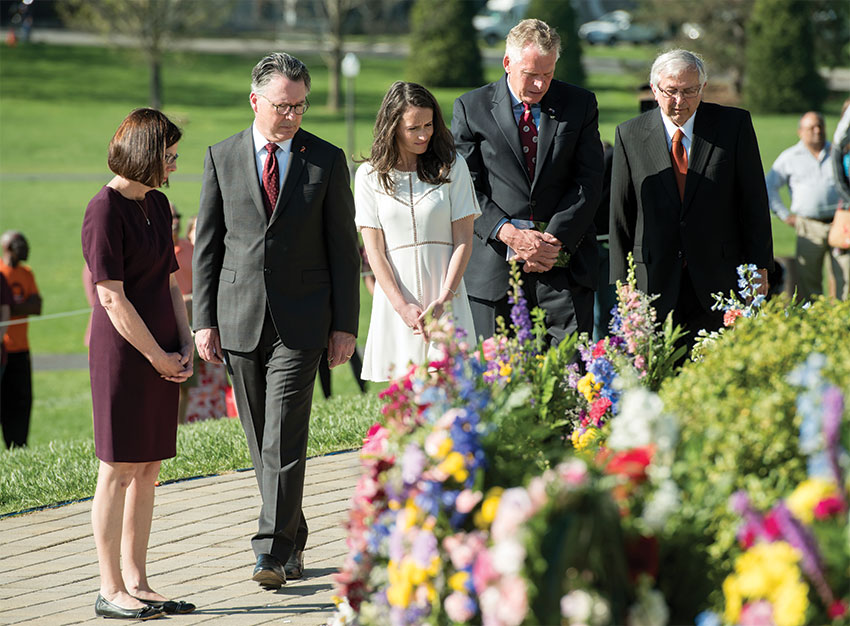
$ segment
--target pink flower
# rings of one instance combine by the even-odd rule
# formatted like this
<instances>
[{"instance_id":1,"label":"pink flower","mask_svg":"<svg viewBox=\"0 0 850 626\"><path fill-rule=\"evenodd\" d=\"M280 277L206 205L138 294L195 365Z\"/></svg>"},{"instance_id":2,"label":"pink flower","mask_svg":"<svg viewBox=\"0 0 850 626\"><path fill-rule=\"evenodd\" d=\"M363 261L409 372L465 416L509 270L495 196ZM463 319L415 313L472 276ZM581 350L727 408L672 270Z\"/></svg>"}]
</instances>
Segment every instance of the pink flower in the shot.
<instances>
[{"instance_id":1,"label":"pink flower","mask_svg":"<svg viewBox=\"0 0 850 626\"><path fill-rule=\"evenodd\" d=\"M387 452L388 447L387 443L389 435L389 431L380 424L375 422L370 428L364 441L363 447L361 450L361 457L383 457Z\"/></svg>"},{"instance_id":2,"label":"pink flower","mask_svg":"<svg viewBox=\"0 0 850 626\"><path fill-rule=\"evenodd\" d=\"M491 361L497 358L499 352L504 349L507 339L506 337L502 336L497 340L493 337L488 338L482 342L482 350L485 361Z\"/></svg>"},{"instance_id":3,"label":"pink flower","mask_svg":"<svg viewBox=\"0 0 850 626\"><path fill-rule=\"evenodd\" d=\"M776 512L772 510L764 516L763 530L769 541L774 541L779 539L783 536L776 518Z\"/></svg>"},{"instance_id":4,"label":"pink flower","mask_svg":"<svg viewBox=\"0 0 850 626\"><path fill-rule=\"evenodd\" d=\"M593 358L597 358L601 357L605 355L605 340L601 338L595 345L593 349L592 354Z\"/></svg>"},{"instance_id":5,"label":"pink flower","mask_svg":"<svg viewBox=\"0 0 850 626\"><path fill-rule=\"evenodd\" d=\"M495 518L491 527L491 537L497 542L514 535L521 524L527 520L532 513L532 504L530 496L524 488L517 487L505 490L501 497Z\"/></svg>"},{"instance_id":6,"label":"pink flower","mask_svg":"<svg viewBox=\"0 0 850 626\"><path fill-rule=\"evenodd\" d=\"M483 494L479 491L473 491L469 489L463 489L458 495L455 502L455 507L458 512L464 514L471 512L476 505L481 501Z\"/></svg>"},{"instance_id":7,"label":"pink flower","mask_svg":"<svg viewBox=\"0 0 850 626\"><path fill-rule=\"evenodd\" d=\"M444 607L449 618L454 621L460 623L466 623L470 621L475 614L475 604L469 596L461 592L455 591L448 596L444 602Z\"/></svg>"},{"instance_id":8,"label":"pink flower","mask_svg":"<svg viewBox=\"0 0 850 626\"><path fill-rule=\"evenodd\" d=\"M535 476L529 483L527 491L531 501L533 510L536 511L543 507L549 499L546 492L546 480L540 476Z\"/></svg>"},{"instance_id":9,"label":"pink flower","mask_svg":"<svg viewBox=\"0 0 850 626\"><path fill-rule=\"evenodd\" d=\"M472 566L479 554L486 551L484 538L478 533L473 533L467 534L463 532L444 538L442 544L444 549L448 554L453 566L458 570L466 569Z\"/></svg>"},{"instance_id":10,"label":"pink flower","mask_svg":"<svg viewBox=\"0 0 850 626\"><path fill-rule=\"evenodd\" d=\"M634 365L636 369L640 370L644 370L646 365L645 361L645 357L641 355L637 355L634 360Z\"/></svg>"},{"instance_id":11,"label":"pink flower","mask_svg":"<svg viewBox=\"0 0 850 626\"><path fill-rule=\"evenodd\" d=\"M586 481L588 472L587 466L585 462L579 459L572 459L572 460L559 464L556 469L561 479L569 485L577 487L582 485Z\"/></svg>"},{"instance_id":12,"label":"pink flower","mask_svg":"<svg viewBox=\"0 0 850 626\"><path fill-rule=\"evenodd\" d=\"M743 315L743 312L739 309L730 309L724 313L723 322L725 327L733 326L737 318Z\"/></svg>"},{"instance_id":13,"label":"pink flower","mask_svg":"<svg viewBox=\"0 0 850 626\"><path fill-rule=\"evenodd\" d=\"M480 596L493 580L498 579L499 575L496 571L493 566L492 558L488 550L484 549L478 553L473 565L472 574L473 586Z\"/></svg>"},{"instance_id":14,"label":"pink flower","mask_svg":"<svg viewBox=\"0 0 850 626\"><path fill-rule=\"evenodd\" d=\"M603 397L598 397L593 403L590 409L589 415L594 425L599 426L603 417L608 409L612 404L610 399Z\"/></svg>"},{"instance_id":15,"label":"pink flower","mask_svg":"<svg viewBox=\"0 0 850 626\"><path fill-rule=\"evenodd\" d=\"M814 509L814 515L816 519L821 520L825 519L843 511L843 504L840 498L836 496L830 496L819 501Z\"/></svg>"},{"instance_id":16,"label":"pink flower","mask_svg":"<svg viewBox=\"0 0 850 626\"><path fill-rule=\"evenodd\" d=\"M847 614L848 610L847 604L843 600L838 600L833 602L828 609L828 616L834 620L843 617Z\"/></svg>"},{"instance_id":17,"label":"pink flower","mask_svg":"<svg viewBox=\"0 0 850 626\"><path fill-rule=\"evenodd\" d=\"M739 622L740 626L764 626L774 624L773 615L773 606L766 600L758 600L760 601L745 603L741 610Z\"/></svg>"},{"instance_id":18,"label":"pink flower","mask_svg":"<svg viewBox=\"0 0 850 626\"><path fill-rule=\"evenodd\" d=\"M528 605L527 590L525 580L518 576L511 576L503 578L500 582L499 589L500 601L498 611L499 621L506 626L519 626L523 621L528 611Z\"/></svg>"}]
</instances>

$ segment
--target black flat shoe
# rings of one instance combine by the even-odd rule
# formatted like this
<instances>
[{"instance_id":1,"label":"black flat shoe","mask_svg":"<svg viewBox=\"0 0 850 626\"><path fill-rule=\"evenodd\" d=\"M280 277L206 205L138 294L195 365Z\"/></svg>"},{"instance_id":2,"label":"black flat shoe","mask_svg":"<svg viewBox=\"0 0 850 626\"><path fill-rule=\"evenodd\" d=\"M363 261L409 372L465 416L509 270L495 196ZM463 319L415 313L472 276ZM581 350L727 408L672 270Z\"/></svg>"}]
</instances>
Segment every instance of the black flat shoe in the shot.
<instances>
[{"instance_id":1,"label":"black flat shoe","mask_svg":"<svg viewBox=\"0 0 850 626\"><path fill-rule=\"evenodd\" d=\"M167 614L187 614L192 612L197 608L194 604L182 601L175 601L171 600L161 601L148 600L136 597L139 600L156 609L160 609Z\"/></svg>"},{"instance_id":2,"label":"black flat shoe","mask_svg":"<svg viewBox=\"0 0 850 626\"><path fill-rule=\"evenodd\" d=\"M262 554L258 556L257 563L254 569L252 579L257 582L266 590L276 590L286 583L286 574L279 560L271 554Z\"/></svg>"},{"instance_id":3,"label":"black flat shoe","mask_svg":"<svg viewBox=\"0 0 850 626\"><path fill-rule=\"evenodd\" d=\"M304 566L304 551L296 549L292 554L284 565L284 569L287 579L299 579L303 576Z\"/></svg>"},{"instance_id":4,"label":"black flat shoe","mask_svg":"<svg viewBox=\"0 0 850 626\"><path fill-rule=\"evenodd\" d=\"M149 605L138 609L125 609L110 602L98 594L95 605L95 615L106 618L128 619L147 620L161 617L165 614L163 610Z\"/></svg>"}]
</instances>

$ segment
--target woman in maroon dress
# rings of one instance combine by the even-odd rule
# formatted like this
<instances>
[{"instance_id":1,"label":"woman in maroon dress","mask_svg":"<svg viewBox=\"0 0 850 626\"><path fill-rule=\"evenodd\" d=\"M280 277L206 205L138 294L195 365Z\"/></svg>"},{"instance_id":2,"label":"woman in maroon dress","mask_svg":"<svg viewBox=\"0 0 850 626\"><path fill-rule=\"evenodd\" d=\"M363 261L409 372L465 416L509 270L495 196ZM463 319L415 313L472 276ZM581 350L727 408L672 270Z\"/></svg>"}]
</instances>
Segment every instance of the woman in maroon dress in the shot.
<instances>
[{"instance_id":1,"label":"woman in maroon dress","mask_svg":"<svg viewBox=\"0 0 850 626\"><path fill-rule=\"evenodd\" d=\"M177 145L182 132L161 113L152 109L136 109L122 122L109 145L108 166L117 175L88 203L82 227L83 254L92 275L100 305L94 307L89 352L96 454L101 461L92 509L92 522L98 557L101 584L95 607L96 615L132 619L147 619L194 610L194 605L169 600L151 589L146 574L146 557L152 519L155 483L162 459L175 457L179 385L192 375L193 341L183 301L173 273L178 269L171 238L171 214L167 198L158 189L176 169Z\"/></svg>"}]
</instances>

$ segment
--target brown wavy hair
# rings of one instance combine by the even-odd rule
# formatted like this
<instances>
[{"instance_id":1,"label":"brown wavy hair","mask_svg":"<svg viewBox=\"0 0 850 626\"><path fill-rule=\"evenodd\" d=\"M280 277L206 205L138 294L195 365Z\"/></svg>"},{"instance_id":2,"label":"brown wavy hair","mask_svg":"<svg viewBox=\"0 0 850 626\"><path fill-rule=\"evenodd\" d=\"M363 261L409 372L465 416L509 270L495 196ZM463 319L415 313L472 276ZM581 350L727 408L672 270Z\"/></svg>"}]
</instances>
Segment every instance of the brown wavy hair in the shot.
<instances>
[{"instance_id":1,"label":"brown wavy hair","mask_svg":"<svg viewBox=\"0 0 850 626\"><path fill-rule=\"evenodd\" d=\"M433 110L433 133L425 152L417 157L417 175L420 180L432 184L440 184L450 182L448 175L455 158L454 140L444 121L440 107L435 97L423 86L410 82L397 81L391 85L384 98L377 116L374 128L374 138L368 162L378 174L379 183L386 193L392 194L394 190L391 171L398 163L399 153L396 141L396 131L406 110L410 107L424 108Z\"/></svg>"},{"instance_id":2,"label":"brown wavy hair","mask_svg":"<svg viewBox=\"0 0 850 626\"><path fill-rule=\"evenodd\" d=\"M112 172L129 180L136 181L153 188L161 187L165 179L165 150L179 141L183 132L161 112L150 108L139 108L131 112L119 126L110 142L108 150L108 166Z\"/></svg>"}]
</instances>

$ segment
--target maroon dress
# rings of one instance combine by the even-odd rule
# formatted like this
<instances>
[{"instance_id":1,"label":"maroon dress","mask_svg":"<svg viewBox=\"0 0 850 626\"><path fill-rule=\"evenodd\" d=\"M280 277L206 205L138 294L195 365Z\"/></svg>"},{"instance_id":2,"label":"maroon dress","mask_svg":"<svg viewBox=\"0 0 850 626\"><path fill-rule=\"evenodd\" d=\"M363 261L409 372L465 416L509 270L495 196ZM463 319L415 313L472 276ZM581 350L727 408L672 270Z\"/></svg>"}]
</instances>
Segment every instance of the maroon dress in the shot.
<instances>
[{"instance_id":1,"label":"maroon dress","mask_svg":"<svg viewBox=\"0 0 850 626\"><path fill-rule=\"evenodd\" d=\"M150 225L138 203L105 185L87 206L82 228L83 253L95 283L105 280L122 281L125 293L160 346L167 352L179 352L180 341L169 288L169 275L178 269L171 237L171 215L168 200L160 191L149 191L144 205ZM89 352L96 457L106 462L150 462L175 456L179 385L164 380L145 357L118 333L103 307L98 303L94 306Z\"/></svg>"}]
</instances>

